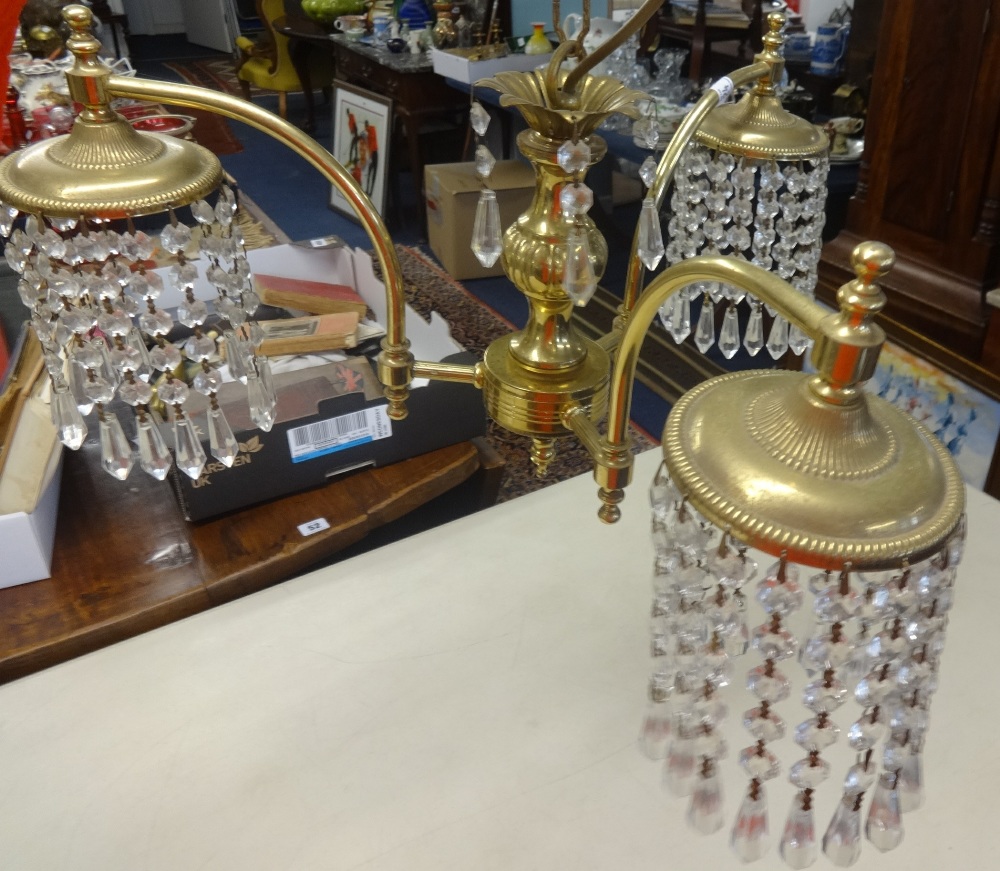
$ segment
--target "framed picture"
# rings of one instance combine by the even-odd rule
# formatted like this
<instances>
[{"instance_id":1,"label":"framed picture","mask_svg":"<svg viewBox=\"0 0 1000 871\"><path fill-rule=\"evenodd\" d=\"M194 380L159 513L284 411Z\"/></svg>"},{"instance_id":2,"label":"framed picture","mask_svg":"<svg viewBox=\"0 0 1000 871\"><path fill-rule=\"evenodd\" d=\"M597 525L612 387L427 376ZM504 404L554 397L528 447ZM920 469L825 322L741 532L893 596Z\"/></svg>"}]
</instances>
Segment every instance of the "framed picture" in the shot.
<instances>
[{"instance_id":1,"label":"framed picture","mask_svg":"<svg viewBox=\"0 0 1000 871\"><path fill-rule=\"evenodd\" d=\"M371 200L380 215L384 215L386 203L389 154L392 124L392 100L372 92L335 79L334 90L333 142L331 150L334 156L352 175ZM356 215L349 202L336 188L331 188L330 203L332 207L355 219Z\"/></svg>"}]
</instances>

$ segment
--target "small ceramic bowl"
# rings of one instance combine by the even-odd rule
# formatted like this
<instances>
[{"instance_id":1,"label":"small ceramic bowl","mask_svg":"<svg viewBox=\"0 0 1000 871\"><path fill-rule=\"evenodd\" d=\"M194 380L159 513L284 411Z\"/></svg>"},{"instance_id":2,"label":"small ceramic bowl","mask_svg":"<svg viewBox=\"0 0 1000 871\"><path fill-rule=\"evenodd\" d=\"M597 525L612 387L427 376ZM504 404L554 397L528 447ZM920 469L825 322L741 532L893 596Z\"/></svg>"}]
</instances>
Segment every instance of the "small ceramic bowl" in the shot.
<instances>
[{"instance_id":1,"label":"small ceramic bowl","mask_svg":"<svg viewBox=\"0 0 1000 871\"><path fill-rule=\"evenodd\" d=\"M402 53L407 47L407 42L401 38L397 37L395 38L391 38L385 43L390 52L395 53Z\"/></svg>"},{"instance_id":2,"label":"small ceramic bowl","mask_svg":"<svg viewBox=\"0 0 1000 871\"><path fill-rule=\"evenodd\" d=\"M194 117L182 115L162 114L131 119L131 125L139 131L161 133L177 137L186 135L192 128L195 121Z\"/></svg>"}]
</instances>

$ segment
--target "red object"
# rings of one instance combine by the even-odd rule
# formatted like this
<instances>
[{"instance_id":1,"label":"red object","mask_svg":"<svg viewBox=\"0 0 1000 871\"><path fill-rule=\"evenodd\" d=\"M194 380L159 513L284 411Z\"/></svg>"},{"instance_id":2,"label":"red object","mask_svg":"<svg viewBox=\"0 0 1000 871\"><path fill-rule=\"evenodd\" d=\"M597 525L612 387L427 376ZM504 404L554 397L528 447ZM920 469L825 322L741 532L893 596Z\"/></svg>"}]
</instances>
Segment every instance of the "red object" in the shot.
<instances>
[{"instance_id":1,"label":"red object","mask_svg":"<svg viewBox=\"0 0 1000 871\"><path fill-rule=\"evenodd\" d=\"M27 132L25 119L19 108L19 96L14 86L8 86L5 102L5 117L9 134L9 146L16 149L24 146L27 142Z\"/></svg>"},{"instance_id":2,"label":"red object","mask_svg":"<svg viewBox=\"0 0 1000 871\"><path fill-rule=\"evenodd\" d=\"M146 118L139 118L132 121L132 126L139 130L150 132L156 132L165 133L174 131L184 126L188 123L186 119L175 116L153 116Z\"/></svg>"},{"instance_id":3,"label":"red object","mask_svg":"<svg viewBox=\"0 0 1000 871\"><path fill-rule=\"evenodd\" d=\"M363 318L367 312L367 304L354 288L346 285L282 277L256 273L254 277L257 290L262 301L270 305L301 310L314 314L328 314L342 312L355 312Z\"/></svg>"}]
</instances>

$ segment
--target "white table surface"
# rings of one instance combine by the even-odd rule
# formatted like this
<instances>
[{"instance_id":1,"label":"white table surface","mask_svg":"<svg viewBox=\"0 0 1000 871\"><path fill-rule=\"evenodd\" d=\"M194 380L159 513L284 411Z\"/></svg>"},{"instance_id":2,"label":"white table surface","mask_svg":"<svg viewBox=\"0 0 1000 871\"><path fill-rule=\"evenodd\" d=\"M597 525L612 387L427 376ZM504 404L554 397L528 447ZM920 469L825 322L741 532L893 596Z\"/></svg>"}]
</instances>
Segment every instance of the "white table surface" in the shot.
<instances>
[{"instance_id":1,"label":"white table surface","mask_svg":"<svg viewBox=\"0 0 1000 871\"><path fill-rule=\"evenodd\" d=\"M660 766L641 756L635 743L646 697L650 550L645 490L658 461L654 451L642 457L617 527L599 523L594 482L583 476L0 687L0 867L14 871L108 869L407 869L681 869L739 867L725 832L703 838L684 823L685 803L660 789ZM867 844L857 868L994 870L1000 862L1000 834L993 807L1000 784L996 562L1000 503L970 492L970 534L926 750L927 801L907 819L904 843L884 856ZM725 761L727 818L731 822L746 782L732 756L750 742L731 713L730 758ZM783 777L769 786L772 838L779 836L794 790ZM839 794L840 771L818 791L819 835ZM791 725L806 715L794 697L778 707ZM756 867L784 868L774 849ZM750 704L745 697L730 706L737 714Z\"/></svg>"}]
</instances>

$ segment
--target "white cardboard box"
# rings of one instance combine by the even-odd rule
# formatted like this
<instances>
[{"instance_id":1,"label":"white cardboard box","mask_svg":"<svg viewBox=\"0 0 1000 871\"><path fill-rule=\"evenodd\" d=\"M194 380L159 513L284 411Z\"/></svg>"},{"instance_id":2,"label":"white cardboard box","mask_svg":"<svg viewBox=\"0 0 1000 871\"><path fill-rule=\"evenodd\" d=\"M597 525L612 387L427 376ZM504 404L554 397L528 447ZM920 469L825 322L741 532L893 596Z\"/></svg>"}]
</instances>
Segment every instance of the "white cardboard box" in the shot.
<instances>
[{"instance_id":1,"label":"white cardboard box","mask_svg":"<svg viewBox=\"0 0 1000 871\"><path fill-rule=\"evenodd\" d=\"M59 500L62 449L51 421L48 404L37 396L32 396L25 404L12 441L9 455L0 484L0 589L50 577L50 570Z\"/></svg>"},{"instance_id":2,"label":"white cardboard box","mask_svg":"<svg viewBox=\"0 0 1000 871\"><path fill-rule=\"evenodd\" d=\"M503 57L477 61L471 61L466 57L434 48L432 52L433 70L438 74L463 83L474 83L480 79L489 77L503 71L528 71L547 64L552 54L533 55L518 53L511 53Z\"/></svg>"}]
</instances>

